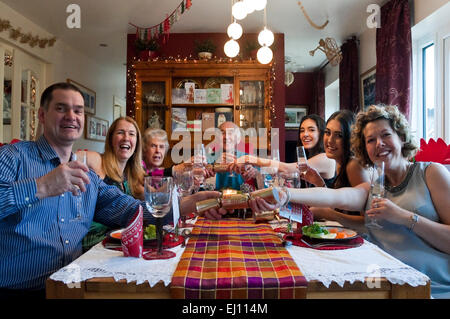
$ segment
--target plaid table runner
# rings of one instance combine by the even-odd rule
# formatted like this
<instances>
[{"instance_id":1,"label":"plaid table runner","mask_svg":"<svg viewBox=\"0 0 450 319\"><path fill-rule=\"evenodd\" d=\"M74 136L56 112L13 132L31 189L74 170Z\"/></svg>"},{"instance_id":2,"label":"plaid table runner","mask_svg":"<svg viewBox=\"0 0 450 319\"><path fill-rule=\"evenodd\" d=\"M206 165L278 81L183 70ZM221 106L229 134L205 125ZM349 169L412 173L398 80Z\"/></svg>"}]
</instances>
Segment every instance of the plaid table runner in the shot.
<instances>
[{"instance_id":1,"label":"plaid table runner","mask_svg":"<svg viewBox=\"0 0 450 319\"><path fill-rule=\"evenodd\" d=\"M296 298L305 298L307 281L286 249L281 245L281 241L269 225L259 224L239 219L208 220L199 217L193 229L190 239L174 273L171 284L172 298L193 299L225 299Z\"/></svg>"}]
</instances>

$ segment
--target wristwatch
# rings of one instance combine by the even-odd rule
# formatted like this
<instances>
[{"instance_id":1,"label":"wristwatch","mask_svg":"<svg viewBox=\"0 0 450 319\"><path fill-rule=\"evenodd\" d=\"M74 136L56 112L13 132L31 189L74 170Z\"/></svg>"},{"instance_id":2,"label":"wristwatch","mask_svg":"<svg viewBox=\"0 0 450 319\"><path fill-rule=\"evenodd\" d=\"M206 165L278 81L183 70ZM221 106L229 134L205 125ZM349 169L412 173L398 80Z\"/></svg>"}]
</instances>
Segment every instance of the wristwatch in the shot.
<instances>
[{"instance_id":1,"label":"wristwatch","mask_svg":"<svg viewBox=\"0 0 450 319\"><path fill-rule=\"evenodd\" d=\"M419 219L419 215L418 215L414 213L411 217L411 223L409 229L412 230L413 230L413 229L418 221Z\"/></svg>"}]
</instances>

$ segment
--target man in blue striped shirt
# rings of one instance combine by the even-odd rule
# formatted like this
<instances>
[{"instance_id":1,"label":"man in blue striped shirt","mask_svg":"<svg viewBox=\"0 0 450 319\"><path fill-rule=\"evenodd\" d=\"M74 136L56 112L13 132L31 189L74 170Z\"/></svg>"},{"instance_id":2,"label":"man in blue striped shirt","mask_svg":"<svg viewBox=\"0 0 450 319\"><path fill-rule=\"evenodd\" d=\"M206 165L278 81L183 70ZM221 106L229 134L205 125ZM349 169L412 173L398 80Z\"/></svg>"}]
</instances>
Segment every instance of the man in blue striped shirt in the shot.
<instances>
[{"instance_id":1,"label":"man in blue striped shirt","mask_svg":"<svg viewBox=\"0 0 450 319\"><path fill-rule=\"evenodd\" d=\"M112 228L126 227L139 205L146 205L124 194L114 186L107 185L92 171L85 164L72 160L72 147L74 142L81 137L84 126L84 102L82 94L77 87L67 83L56 83L43 92L38 116L43 129L43 135L35 142L23 142L0 147L0 297L22 294L44 296L45 281L54 272L71 262L82 253L82 239L86 234L93 219ZM179 213L186 214L195 210L195 202L203 199L220 196L219 192L199 192L182 203ZM218 218L226 211L211 211L212 215ZM144 218L153 222L153 218L145 209Z\"/></svg>"}]
</instances>

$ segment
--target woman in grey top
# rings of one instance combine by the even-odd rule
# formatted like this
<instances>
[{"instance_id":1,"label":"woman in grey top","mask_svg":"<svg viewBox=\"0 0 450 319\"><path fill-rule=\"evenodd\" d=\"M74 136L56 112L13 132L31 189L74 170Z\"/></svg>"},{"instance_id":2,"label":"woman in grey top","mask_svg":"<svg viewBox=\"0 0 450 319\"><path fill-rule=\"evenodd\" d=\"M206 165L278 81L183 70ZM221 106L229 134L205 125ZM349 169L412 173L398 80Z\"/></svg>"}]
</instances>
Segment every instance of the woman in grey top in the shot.
<instances>
[{"instance_id":1,"label":"woman in grey top","mask_svg":"<svg viewBox=\"0 0 450 319\"><path fill-rule=\"evenodd\" d=\"M417 146L413 142L406 119L395 106L371 106L367 111L359 113L352 133L352 149L362 165L371 166L375 163L385 162L386 197L371 200L369 183L364 183L355 187L335 189L320 188L300 189L285 189L287 197L291 202L304 203L312 206L331 207L354 211L366 210L366 218L375 218L383 228L365 228L362 219L356 221L344 215L339 221L346 226L357 229L361 232L368 232L370 240L395 257L430 277L432 296L436 298L450 298L450 174L444 166L438 163L413 163L409 160L417 153ZM272 209L272 205L260 201L261 206L266 205L265 209Z\"/></svg>"}]
</instances>

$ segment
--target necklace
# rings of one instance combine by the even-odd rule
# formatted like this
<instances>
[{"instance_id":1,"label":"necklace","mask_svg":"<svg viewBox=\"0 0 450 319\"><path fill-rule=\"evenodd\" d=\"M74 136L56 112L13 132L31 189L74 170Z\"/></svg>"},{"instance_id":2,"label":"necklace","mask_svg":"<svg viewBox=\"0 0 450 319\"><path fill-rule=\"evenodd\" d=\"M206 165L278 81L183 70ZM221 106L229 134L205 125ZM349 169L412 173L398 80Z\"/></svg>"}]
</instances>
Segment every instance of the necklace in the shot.
<instances>
[{"instance_id":1,"label":"necklace","mask_svg":"<svg viewBox=\"0 0 450 319\"><path fill-rule=\"evenodd\" d=\"M405 174L404 172L405 177L402 177L401 182L397 185L390 185L390 183L386 178L385 186L386 190L390 191L391 192L396 192L402 189L407 185L410 178L411 177L414 170L413 168L414 168L416 164L414 163L408 163L408 165Z\"/></svg>"}]
</instances>

